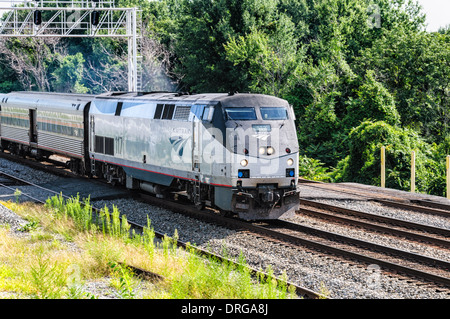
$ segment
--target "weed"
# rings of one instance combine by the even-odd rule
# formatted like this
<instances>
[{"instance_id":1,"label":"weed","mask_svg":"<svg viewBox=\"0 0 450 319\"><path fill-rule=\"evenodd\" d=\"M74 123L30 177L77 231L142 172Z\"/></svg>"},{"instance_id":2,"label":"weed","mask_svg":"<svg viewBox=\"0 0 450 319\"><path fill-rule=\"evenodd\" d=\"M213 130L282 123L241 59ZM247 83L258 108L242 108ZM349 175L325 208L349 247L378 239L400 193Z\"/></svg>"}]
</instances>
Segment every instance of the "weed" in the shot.
<instances>
[{"instance_id":1,"label":"weed","mask_svg":"<svg viewBox=\"0 0 450 319\"><path fill-rule=\"evenodd\" d=\"M322 282L321 281L320 286L319 292L320 296L319 299L328 299L331 294L331 293L324 283Z\"/></svg>"},{"instance_id":2,"label":"weed","mask_svg":"<svg viewBox=\"0 0 450 319\"><path fill-rule=\"evenodd\" d=\"M16 189L14 193L14 194L16 201L17 205L19 203L19 199L22 194L22 192L18 189Z\"/></svg>"},{"instance_id":3,"label":"weed","mask_svg":"<svg viewBox=\"0 0 450 319\"><path fill-rule=\"evenodd\" d=\"M112 283L114 287L118 290L119 295L124 299L132 299L136 296L135 289L137 285L133 277L133 273L128 267L117 263L111 262L109 263L111 270L112 274L115 279Z\"/></svg>"},{"instance_id":4,"label":"weed","mask_svg":"<svg viewBox=\"0 0 450 319\"><path fill-rule=\"evenodd\" d=\"M267 276L252 277L242 253L239 258L239 267L228 261L223 262L212 258L206 259L197 255L189 244L184 252L176 246L178 234L175 230L173 237L165 236L160 244L155 244L155 234L148 219L142 234L130 233L130 227L125 216L121 216L117 207L113 206L112 212L105 206L98 216L94 214L88 198L80 202L79 196L65 200L61 194L47 199L44 212L36 206L7 203L11 209L36 219L42 227L42 234L39 238L51 238L50 230L65 234L65 238L70 238L82 249L75 254L65 255L60 251L64 248L61 242L55 240L37 245L28 239L21 239L21 245L13 244L6 240L0 240L0 261L5 260L16 268L0 269L0 277L5 284L0 288L37 298L95 298L94 295L84 292L80 277L93 279L106 276L112 276L111 284L117 291L121 298L136 298L140 285L145 289L146 283L138 280L128 268L121 265L120 261L129 260L134 265L147 269L163 276L167 279L157 285L158 289L150 289L144 297L161 298L290 298L295 297L292 288L278 283L270 267L267 272ZM24 229L33 229L37 224L31 222ZM27 256L36 256L32 260ZM76 268L76 272L68 270Z\"/></svg>"},{"instance_id":5,"label":"weed","mask_svg":"<svg viewBox=\"0 0 450 319\"><path fill-rule=\"evenodd\" d=\"M152 227L151 229L151 222L149 218L147 216L147 227L144 227L143 232L142 238L142 242L146 251L147 251L151 261L153 261L154 256L155 252L155 242L154 244L155 234Z\"/></svg>"},{"instance_id":6,"label":"weed","mask_svg":"<svg viewBox=\"0 0 450 319\"><path fill-rule=\"evenodd\" d=\"M30 272L31 278L31 282L33 286L34 290L33 294L35 298L44 299L50 299L61 298L63 295L63 291L62 289L65 285L66 281L66 277L64 273L64 269L56 263L52 264L49 258L44 255L43 250L40 250L37 255L37 264L31 266L31 270Z\"/></svg>"},{"instance_id":7,"label":"weed","mask_svg":"<svg viewBox=\"0 0 450 319\"><path fill-rule=\"evenodd\" d=\"M94 294L87 292L86 293L83 289L83 286L77 284L69 286L68 292L66 294L66 298L71 299L97 299L97 298Z\"/></svg>"},{"instance_id":8,"label":"weed","mask_svg":"<svg viewBox=\"0 0 450 319\"><path fill-rule=\"evenodd\" d=\"M19 228L18 227L18 231L25 232L29 232L36 229L39 225L40 224L36 221L32 221L30 222Z\"/></svg>"}]
</instances>

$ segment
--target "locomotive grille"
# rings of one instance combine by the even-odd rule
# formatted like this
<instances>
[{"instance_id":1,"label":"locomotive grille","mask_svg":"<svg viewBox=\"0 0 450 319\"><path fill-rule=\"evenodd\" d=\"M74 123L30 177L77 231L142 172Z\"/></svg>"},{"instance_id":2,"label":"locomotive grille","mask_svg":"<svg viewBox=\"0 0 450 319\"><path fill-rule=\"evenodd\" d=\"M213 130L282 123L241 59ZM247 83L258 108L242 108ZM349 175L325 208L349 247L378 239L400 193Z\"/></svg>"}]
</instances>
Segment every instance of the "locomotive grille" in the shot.
<instances>
[{"instance_id":1,"label":"locomotive grille","mask_svg":"<svg viewBox=\"0 0 450 319\"><path fill-rule=\"evenodd\" d=\"M191 107L189 106L177 106L174 117L172 118L175 120L188 120L191 109Z\"/></svg>"}]
</instances>

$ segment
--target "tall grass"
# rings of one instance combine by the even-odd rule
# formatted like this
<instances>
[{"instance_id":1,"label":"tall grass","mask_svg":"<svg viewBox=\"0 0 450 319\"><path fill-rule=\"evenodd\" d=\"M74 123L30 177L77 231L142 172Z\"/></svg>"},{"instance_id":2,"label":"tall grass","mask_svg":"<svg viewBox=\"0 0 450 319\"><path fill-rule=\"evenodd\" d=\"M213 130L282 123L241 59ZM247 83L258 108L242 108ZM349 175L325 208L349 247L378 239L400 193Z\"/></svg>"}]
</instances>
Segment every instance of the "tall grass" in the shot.
<instances>
[{"instance_id":1,"label":"tall grass","mask_svg":"<svg viewBox=\"0 0 450 319\"><path fill-rule=\"evenodd\" d=\"M45 205L45 212L40 209L22 209L18 203L7 203L10 208L34 220L39 220L39 226L74 242L82 248L80 252L64 255L60 253L61 246L51 242L52 236L41 236L45 242L31 248L25 242L15 246L15 257L26 255L35 257L17 264L18 268L0 268L0 279L7 274L12 276L9 285L0 285L0 290L16 291L30 298L96 298L94 294L84 291L82 282L97 278L110 278L110 285L116 291L114 296L120 298L241 298L296 298L292 288L279 284L270 268L267 276L252 277L243 256L239 257L239 267L229 262L220 262L212 258L206 259L197 255L192 247L185 249L178 248L176 243L178 236L176 230L172 237L166 236L159 242L155 241L155 234L148 218L147 225L140 234L130 231L130 226L125 216L120 216L119 210L114 205L111 211L105 206L98 215L94 213L88 197L81 202L79 196L65 199L60 195L49 198ZM159 274L166 279L155 283L147 283L133 274L130 270L122 266L122 263L133 265ZM1 253L6 243L0 243L0 266L2 260L8 260L7 264L14 264L13 257ZM71 269L77 269L77 280L72 280ZM30 227L29 232L35 232L40 230Z\"/></svg>"}]
</instances>

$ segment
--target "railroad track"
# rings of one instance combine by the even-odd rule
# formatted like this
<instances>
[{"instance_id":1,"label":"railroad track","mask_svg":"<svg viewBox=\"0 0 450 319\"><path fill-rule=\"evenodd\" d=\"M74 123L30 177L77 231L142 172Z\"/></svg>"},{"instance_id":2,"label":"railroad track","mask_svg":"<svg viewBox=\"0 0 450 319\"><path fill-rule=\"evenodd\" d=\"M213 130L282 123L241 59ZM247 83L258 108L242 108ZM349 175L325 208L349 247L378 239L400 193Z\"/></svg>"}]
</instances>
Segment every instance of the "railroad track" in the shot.
<instances>
[{"instance_id":1,"label":"railroad track","mask_svg":"<svg viewBox=\"0 0 450 319\"><path fill-rule=\"evenodd\" d=\"M408 239L420 243L426 243L436 246L444 251L450 251L450 230L383 216L354 210L301 198L301 207L298 214L323 219L348 226L359 227L377 232ZM415 276L416 270L423 273L416 275L426 279L438 276L434 279L450 289L450 263L420 255L411 254L405 251L395 251L390 248L368 243L355 241L355 245L365 248L366 255L384 254L383 260L387 261L386 266L394 271L403 272ZM446 218L450 217L449 205L421 200L409 200L391 195L387 200L384 192L377 194L351 186L335 185L306 181L301 182L308 183L308 187L314 187L329 191L344 193L359 197L364 200L377 202L390 207L405 209L411 211L440 216ZM380 265L382 261L377 261L374 258L373 262ZM322 237L330 237L326 233L322 233ZM287 229L299 227L288 225ZM394 257L395 255L404 256L400 259ZM343 241L341 236L338 241ZM415 263L421 259L421 263Z\"/></svg>"},{"instance_id":2,"label":"railroad track","mask_svg":"<svg viewBox=\"0 0 450 319\"><path fill-rule=\"evenodd\" d=\"M77 175L73 174L67 167L66 163L64 162L65 158L61 157L49 158L40 160L30 157L24 157L15 155L6 150L2 150L4 151L0 151L0 157L14 162L40 170L48 172L58 176L69 177L76 177Z\"/></svg>"},{"instance_id":3,"label":"railroad track","mask_svg":"<svg viewBox=\"0 0 450 319\"><path fill-rule=\"evenodd\" d=\"M376 264L391 271L400 273L408 277L419 278L436 284L446 288L450 287L448 272L448 264L438 260L433 260L426 257L422 258L420 255L409 254L408 258L424 260L422 264L416 264L411 266L405 259L407 257L393 257L391 252L388 253L384 252L384 257L375 256L375 254L381 254L381 251L374 251L372 256L368 256L343 247L341 242L328 238L329 241L336 243L332 245L324 242L323 235L321 239L317 238L307 241L305 233L299 234L298 230L293 231L298 235L293 234L292 226L283 225L284 231L277 231L275 227L280 228L276 223L264 225L251 224L247 222L231 220L210 212L201 212L194 208L187 209L186 203L175 203L151 197L151 203L158 206L162 206L174 211L180 212L216 224L224 225L226 227L247 231L269 237L273 240L289 245L293 245L298 248L300 244L312 250L319 251L326 255L331 255L348 260L352 263ZM296 287L298 294L310 298L317 298L318 294L302 287ZM369 242L363 250L366 252L370 250L367 246ZM426 266L424 263L430 263L434 266ZM317 234L317 230L309 230L312 232ZM145 196L147 201L150 196ZM352 245L346 243L347 247ZM354 196L354 191L350 193ZM210 254L208 251L203 253ZM441 243L445 245L445 241Z\"/></svg>"},{"instance_id":4,"label":"railroad track","mask_svg":"<svg viewBox=\"0 0 450 319\"><path fill-rule=\"evenodd\" d=\"M297 248L301 246L345 259L348 261L369 264L377 264L394 273L398 273L418 279L434 283L446 289L450 289L450 263L440 260L359 240L280 220L271 221L266 223L252 223L232 218L228 218L206 211L199 211L194 208L188 210L185 205L144 195L145 199L153 204L162 205L168 208L208 222L219 224L226 227L231 227L237 230L251 232L288 245L293 245Z\"/></svg>"},{"instance_id":5,"label":"railroad track","mask_svg":"<svg viewBox=\"0 0 450 319\"><path fill-rule=\"evenodd\" d=\"M197 254L208 258L211 260L216 260L240 267L245 267L256 277L266 277L269 275L264 272L245 265L242 265L232 260L225 258L218 254L213 253L204 249L199 248L177 239L177 246L184 248L188 247ZM62 194L61 195L67 199L71 197L46 188L45 188L9 174L5 172L0 171L0 187L4 187L13 192L17 189L15 186L25 186L38 188L42 191L47 191L50 196ZM309 299L315 299L322 298L325 297L321 294L305 287L299 286L293 283L283 281L285 285L294 287L297 296ZM162 280L162 276L134 266L126 265L138 274L146 278ZM45 199L35 197L25 192L21 192L20 196L24 196L37 203L45 204ZM142 231L146 225L142 225L129 220L126 220L131 227L137 231ZM153 230L156 238L163 239L167 234ZM93 207L94 212L100 213L100 209ZM282 280L276 277L277 281L281 282ZM196 209L193 206L192 209Z\"/></svg>"},{"instance_id":6,"label":"railroad track","mask_svg":"<svg viewBox=\"0 0 450 319\"><path fill-rule=\"evenodd\" d=\"M450 217L450 205L442 203L437 203L422 199L406 199L400 195L388 194L382 190L377 192L367 189L346 184L334 184L311 181L303 179L299 179L300 183L314 188L357 196L368 201L374 201L389 207L399 208L412 211L446 217Z\"/></svg>"},{"instance_id":7,"label":"railroad track","mask_svg":"<svg viewBox=\"0 0 450 319\"><path fill-rule=\"evenodd\" d=\"M403 220L355 210L313 201L301 199L301 207L298 213L327 220L363 228L387 234L405 238L419 242L424 242L436 245L443 249L450 250L450 230L422 224L415 223Z\"/></svg>"},{"instance_id":8,"label":"railroad track","mask_svg":"<svg viewBox=\"0 0 450 319\"><path fill-rule=\"evenodd\" d=\"M14 176L5 172L0 171L0 186L7 189L12 192L9 194L3 195L3 197L15 197L22 196L26 197L33 202L40 203L44 204L46 202L26 192L18 188L23 186L30 187L34 187L39 189L42 191L47 192L49 197L58 194L58 193L52 190L39 186L20 178ZM19 190L19 193L16 192Z\"/></svg>"},{"instance_id":9,"label":"railroad track","mask_svg":"<svg viewBox=\"0 0 450 319\"><path fill-rule=\"evenodd\" d=\"M402 250L376 244L370 242L352 238L280 220L272 221L266 225L256 225L262 227L264 232L269 229L271 235L293 243L310 247L342 257L360 262L364 262L370 264L376 264L388 270L409 276L420 278L441 285L447 289L450 289L450 262L416 254Z\"/></svg>"}]
</instances>

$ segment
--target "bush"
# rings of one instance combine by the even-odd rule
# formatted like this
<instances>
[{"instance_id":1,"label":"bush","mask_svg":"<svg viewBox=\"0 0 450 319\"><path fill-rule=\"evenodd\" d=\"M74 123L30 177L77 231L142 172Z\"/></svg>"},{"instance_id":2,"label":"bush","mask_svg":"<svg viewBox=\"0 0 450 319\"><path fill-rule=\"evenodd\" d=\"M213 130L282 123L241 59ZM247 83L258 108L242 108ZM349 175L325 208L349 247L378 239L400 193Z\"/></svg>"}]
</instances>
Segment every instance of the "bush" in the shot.
<instances>
[{"instance_id":1,"label":"bush","mask_svg":"<svg viewBox=\"0 0 450 319\"><path fill-rule=\"evenodd\" d=\"M374 122L366 121L352 130L349 136L349 143L350 145L349 156L339 163L337 171L342 170L340 175L335 174L334 177L339 181L348 181L379 186L381 179L380 175L381 149L382 145L386 147L386 187L406 190L410 190L411 158L411 152L416 150L416 189L421 192L428 192L433 188L440 188L438 181L443 173L435 170L440 166L433 156L436 146L427 143L415 132L409 129L404 129L390 125L382 121Z\"/></svg>"},{"instance_id":2,"label":"bush","mask_svg":"<svg viewBox=\"0 0 450 319\"><path fill-rule=\"evenodd\" d=\"M328 170L321 161L301 155L299 157L299 176L309 180L320 181L330 181L330 176Z\"/></svg>"}]
</instances>

